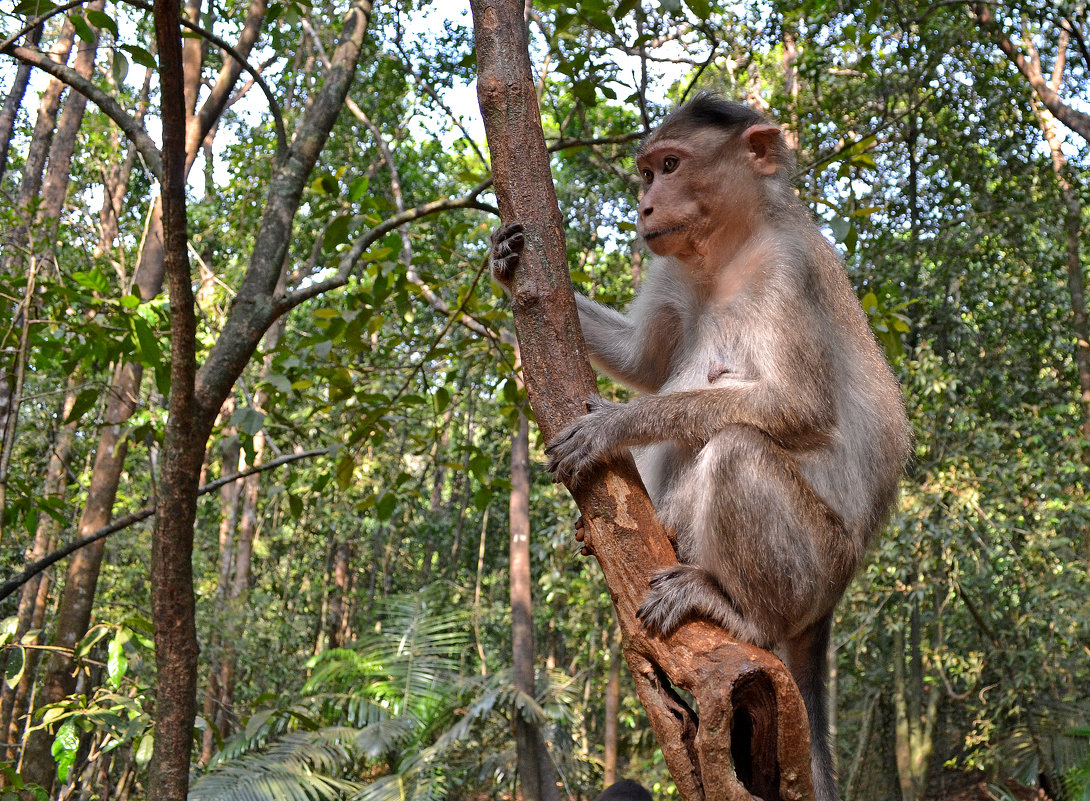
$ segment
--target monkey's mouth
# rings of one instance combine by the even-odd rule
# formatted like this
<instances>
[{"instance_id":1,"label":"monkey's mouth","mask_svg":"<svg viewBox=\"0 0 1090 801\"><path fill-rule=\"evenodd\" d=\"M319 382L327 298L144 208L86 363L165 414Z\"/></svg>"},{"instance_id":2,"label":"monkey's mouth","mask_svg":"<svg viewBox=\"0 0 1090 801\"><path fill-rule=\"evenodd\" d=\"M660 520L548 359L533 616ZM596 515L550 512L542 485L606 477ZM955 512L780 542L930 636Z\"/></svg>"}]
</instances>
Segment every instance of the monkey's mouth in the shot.
<instances>
[{"instance_id":1,"label":"monkey's mouth","mask_svg":"<svg viewBox=\"0 0 1090 801\"><path fill-rule=\"evenodd\" d=\"M673 227L657 230L644 234L643 238L646 243L656 238L666 235L679 232L683 230L683 226L679 225Z\"/></svg>"}]
</instances>

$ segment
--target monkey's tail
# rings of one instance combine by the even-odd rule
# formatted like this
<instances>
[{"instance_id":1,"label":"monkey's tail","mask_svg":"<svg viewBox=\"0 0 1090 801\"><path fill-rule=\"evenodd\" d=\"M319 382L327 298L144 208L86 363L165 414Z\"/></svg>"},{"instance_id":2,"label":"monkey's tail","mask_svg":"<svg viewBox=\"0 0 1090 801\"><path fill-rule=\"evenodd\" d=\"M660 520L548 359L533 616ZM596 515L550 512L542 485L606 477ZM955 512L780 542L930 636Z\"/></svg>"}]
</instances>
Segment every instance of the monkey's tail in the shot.
<instances>
[{"instance_id":1,"label":"monkey's tail","mask_svg":"<svg viewBox=\"0 0 1090 801\"><path fill-rule=\"evenodd\" d=\"M829 732L828 694L827 688L828 672L827 653L830 639L832 618L831 613L787 644L785 659L787 666L794 677L804 701L809 721L813 780L815 801L838 801L839 797L833 752Z\"/></svg>"}]
</instances>

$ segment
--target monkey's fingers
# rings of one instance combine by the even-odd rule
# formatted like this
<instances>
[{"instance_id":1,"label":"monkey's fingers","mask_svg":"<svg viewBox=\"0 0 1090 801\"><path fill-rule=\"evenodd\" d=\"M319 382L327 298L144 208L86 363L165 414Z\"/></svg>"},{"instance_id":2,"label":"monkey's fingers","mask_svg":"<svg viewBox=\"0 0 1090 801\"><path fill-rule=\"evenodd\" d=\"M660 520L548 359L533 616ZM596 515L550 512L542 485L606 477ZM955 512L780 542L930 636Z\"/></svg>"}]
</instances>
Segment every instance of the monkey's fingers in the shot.
<instances>
[{"instance_id":1,"label":"monkey's fingers","mask_svg":"<svg viewBox=\"0 0 1090 801\"><path fill-rule=\"evenodd\" d=\"M524 226L518 221L503 225L491 234L491 239L494 245L503 240L512 238L515 235L520 235L524 233Z\"/></svg>"},{"instance_id":2,"label":"monkey's fingers","mask_svg":"<svg viewBox=\"0 0 1090 801\"><path fill-rule=\"evenodd\" d=\"M585 538L585 522L583 516L580 514L574 523L575 535L576 541L583 542Z\"/></svg>"}]
</instances>

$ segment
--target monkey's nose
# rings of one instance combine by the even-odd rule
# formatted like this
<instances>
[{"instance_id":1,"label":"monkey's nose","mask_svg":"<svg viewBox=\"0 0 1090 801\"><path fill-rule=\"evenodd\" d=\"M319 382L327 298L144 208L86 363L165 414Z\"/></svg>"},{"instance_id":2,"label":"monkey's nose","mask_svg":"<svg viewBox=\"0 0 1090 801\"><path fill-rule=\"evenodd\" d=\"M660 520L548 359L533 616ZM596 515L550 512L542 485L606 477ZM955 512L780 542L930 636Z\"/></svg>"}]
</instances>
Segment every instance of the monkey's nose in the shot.
<instances>
[{"instance_id":1,"label":"monkey's nose","mask_svg":"<svg viewBox=\"0 0 1090 801\"><path fill-rule=\"evenodd\" d=\"M644 207L640 212L643 217L650 217L653 211L653 207Z\"/></svg>"}]
</instances>

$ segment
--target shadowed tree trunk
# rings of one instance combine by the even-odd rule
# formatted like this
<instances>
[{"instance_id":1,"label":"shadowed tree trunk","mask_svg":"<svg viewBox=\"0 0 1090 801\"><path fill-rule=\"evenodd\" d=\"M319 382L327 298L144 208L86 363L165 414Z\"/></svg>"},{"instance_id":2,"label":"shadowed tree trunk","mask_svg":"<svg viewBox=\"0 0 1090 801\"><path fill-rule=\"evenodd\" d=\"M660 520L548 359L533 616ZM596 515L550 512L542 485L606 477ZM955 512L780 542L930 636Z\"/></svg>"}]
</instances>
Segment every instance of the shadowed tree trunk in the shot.
<instances>
[{"instance_id":1,"label":"shadowed tree trunk","mask_svg":"<svg viewBox=\"0 0 1090 801\"><path fill-rule=\"evenodd\" d=\"M510 589L512 616L513 673L517 689L532 699L536 698L534 647L531 589L529 495L529 430L527 418L520 414L518 430L512 440L511 456L510 531ZM523 798L527 801L556 801L558 797L555 774L541 729L517 710L513 721L517 748L518 774Z\"/></svg>"},{"instance_id":2,"label":"shadowed tree trunk","mask_svg":"<svg viewBox=\"0 0 1090 801\"><path fill-rule=\"evenodd\" d=\"M585 543L600 563L626 637L625 653L638 691L681 796L688 801L804 798L812 796L807 720L800 695L784 666L760 649L728 640L722 631L704 622L690 622L665 639L649 637L635 615L653 570L677 563L673 548L655 515L630 458L601 468L573 493L585 520ZM597 390L581 335L567 266L561 217L553 187L528 55L523 0L471 0L478 67L478 93L491 155L495 190L503 220L523 222L526 242L522 265L512 282L512 304L530 402L546 441L583 410L585 399ZM700 715L675 690L675 685L692 694Z\"/></svg>"},{"instance_id":3,"label":"shadowed tree trunk","mask_svg":"<svg viewBox=\"0 0 1090 801\"><path fill-rule=\"evenodd\" d=\"M1090 465L1090 321L1087 308L1085 275L1081 260L1080 246L1082 235L1083 209L1077 186L1073 184L1061 146L1062 139L1056 117L1045 107L1035 101L1033 107L1044 136L1050 150L1054 174L1064 205L1064 223L1067 283L1072 306L1072 323L1075 340L1075 359L1078 376L1081 412L1082 458L1085 464ZM1057 58L1047 86L1055 89L1061 85L1066 61L1066 53L1069 37L1066 31L1060 33Z\"/></svg>"},{"instance_id":4,"label":"shadowed tree trunk","mask_svg":"<svg viewBox=\"0 0 1090 801\"><path fill-rule=\"evenodd\" d=\"M15 124L29 80L32 66L22 63L17 67L15 76L2 108L0 108L0 180L6 171L11 141L15 130ZM24 38L24 45L28 47L37 47L43 32L43 26L39 25L27 34Z\"/></svg>"}]
</instances>

